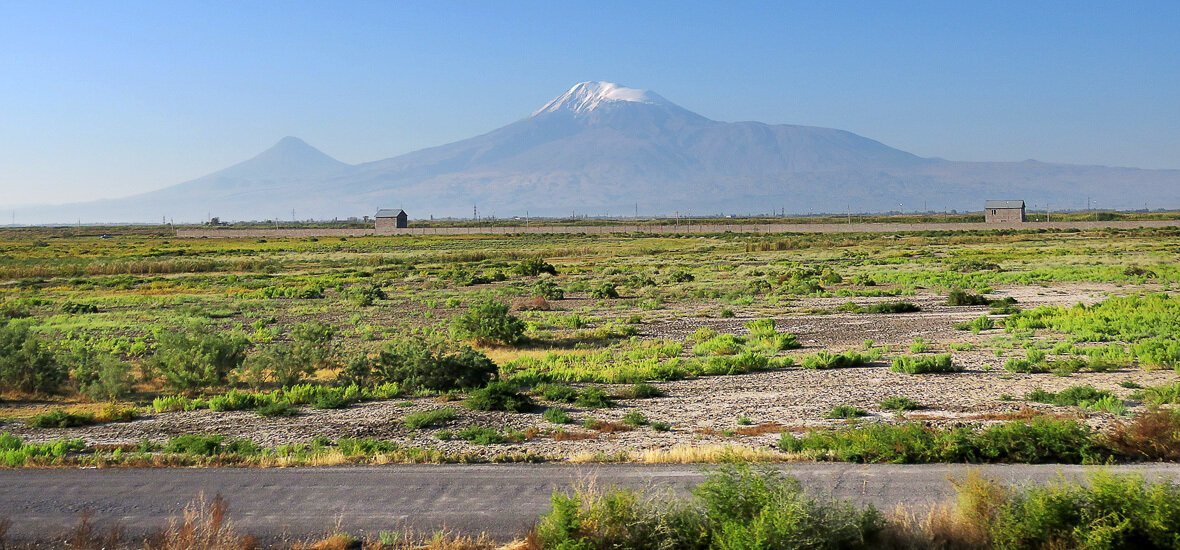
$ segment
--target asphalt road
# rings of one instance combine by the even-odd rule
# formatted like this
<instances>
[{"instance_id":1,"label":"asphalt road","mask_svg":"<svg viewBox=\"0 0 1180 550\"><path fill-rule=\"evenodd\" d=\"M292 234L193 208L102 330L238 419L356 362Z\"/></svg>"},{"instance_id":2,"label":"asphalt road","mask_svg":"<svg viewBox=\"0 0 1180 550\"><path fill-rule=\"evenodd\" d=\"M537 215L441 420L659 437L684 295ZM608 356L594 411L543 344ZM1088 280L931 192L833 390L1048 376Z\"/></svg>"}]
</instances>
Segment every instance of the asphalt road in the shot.
<instances>
[{"instance_id":1,"label":"asphalt road","mask_svg":"<svg viewBox=\"0 0 1180 550\"><path fill-rule=\"evenodd\" d=\"M273 469L170 469L0 470L0 520L11 520L10 540L48 539L76 525L83 512L89 510L100 528L118 522L130 536L164 527L196 494L222 495L230 505L230 518L240 531L265 539L314 536L340 526L352 534L370 534L409 527L428 532L441 528L472 534L483 532L503 541L526 532L538 516L548 510L550 493L592 480L599 486L656 487L685 490L703 479L702 466L514 464L506 465L403 465L395 466ZM1043 483L1063 475L1080 479L1090 467L1051 465L1001 465L968 467L961 465L864 465L807 463L781 466L815 495L854 500L888 510L901 503L918 510L951 497L954 492L948 480L975 468L988 477L1012 484ZM1139 472L1150 478L1180 479L1180 465L1150 464L1107 468L1119 472Z\"/></svg>"}]
</instances>

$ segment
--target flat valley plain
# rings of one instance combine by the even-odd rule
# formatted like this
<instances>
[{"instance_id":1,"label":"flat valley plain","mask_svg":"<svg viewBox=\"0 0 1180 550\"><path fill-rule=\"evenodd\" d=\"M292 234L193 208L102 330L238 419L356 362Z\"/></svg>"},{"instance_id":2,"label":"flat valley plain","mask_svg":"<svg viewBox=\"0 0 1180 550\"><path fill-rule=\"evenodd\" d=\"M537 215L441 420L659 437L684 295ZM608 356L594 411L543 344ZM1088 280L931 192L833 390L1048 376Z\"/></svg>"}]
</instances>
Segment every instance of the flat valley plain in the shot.
<instances>
[{"instance_id":1,"label":"flat valley plain","mask_svg":"<svg viewBox=\"0 0 1180 550\"><path fill-rule=\"evenodd\" d=\"M689 462L834 459L838 452L783 443L810 434L887 425L972 429L1039 418L1072 420L1097 434L1118 430L1144 413L1173 405L1180 386L1180 300L1173 295L1180 278L1180 229L998 230L890 234L666 235L490 235L272 239L180 239L163 228L62 228L0 230L0 322L55 365L57 380L10 376L0 402L0 433L8 434L6 466L100 465L283 465L410 462L550 461ZM446 388L404 374L409 360L437 373L449 363L495 365L492 391L478 389L488 381Z\"/></svg>"}]
</instances>

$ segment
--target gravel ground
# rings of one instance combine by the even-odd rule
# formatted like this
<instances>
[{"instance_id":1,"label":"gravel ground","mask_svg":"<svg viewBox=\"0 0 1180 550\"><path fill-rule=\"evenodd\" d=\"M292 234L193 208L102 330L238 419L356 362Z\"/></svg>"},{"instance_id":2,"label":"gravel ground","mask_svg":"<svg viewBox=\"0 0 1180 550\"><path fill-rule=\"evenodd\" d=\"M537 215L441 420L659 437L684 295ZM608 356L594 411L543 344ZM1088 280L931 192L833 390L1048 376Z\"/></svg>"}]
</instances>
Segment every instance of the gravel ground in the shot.
<instances>
[{"instance_id":1,"label":"gravel ground","mask_svg":"<svg viewBox=\"0 0 1180 550\"><path fill-rule=\"evenodd\" d=\"M0 427L32 442L74 436L96 444L134 443L142 439L161 441L180 434L209 433L246 438L268 446L326 437L375 437L409 445L488 456L529 452L559 459L582 453L610 453L672 448L677 445L737 444L756 447L772 447L781 429L800 430L809 427L838 425L845 421L823 419L835 405L853 405L869 411L866 422L902 420L878 407L880 399L903 395L927 407L904 417L941 425L994 421L1028 408L1083 417L1096 428L1114 421L1113 416L1031 403L1020 398L1036 387L1054 391L1085 383L1126 398L1133 392L1119 385L1128 379L1144 386L1176 382L1180 377L1175 371L1126 370L1059 377L1052 374L1010 374L1001 369L1005 359L990 351L955 352L955 361L967 370L953 375L911 375L892 373L884 362L860 368L816 371L795 368L744 375L711 377L655 384L668 394L662 398L619 401L614 408L593 411L567 407L578 424L566 427L569 432L593 434L588 440L558 441L543 435L519 444L475 445L460 441L439 441L434 430L413 431L404 427L403 418L410 413L451 406L461 410L459 418L442 428L455 431L471 425L520 430L537 427L546 432L558 427L544 421L539 413L519 414L471 411L431 398L364 403L340 410L303 409L297 417L265 418L252 413L196 411L153 415L132 422L71 429L31 429L17 423ZM860 347L867 338L903 354L914 337L928 339L942 352L950 342L985 343L1002 331L990 331L980 335L953 330L953 323L982 315L987 308L947 307L940 296L904 297L922 306L923 312L897 315L863 315L845 314L778 317L778 329L798 334L805 348L794 353L802 355L822 349L838 350ZM996 294L1015 296L1023 304L1094 302L1120 289L1099 285L1004 289ZM644 325L644 337L682 339L702 325L740 334L747 319L684 318ZM596 434L577 425L587 418L616 421L635 409L651 420L671 423L672 430L660 433L646 426L632 431ZM781 425L761 435L734 435L743 416L754 424ZM809 299L793 305L803 308L834 308L848 299ZM863 304L884 299L856 299Z\"/></svg>"}]
</instances>

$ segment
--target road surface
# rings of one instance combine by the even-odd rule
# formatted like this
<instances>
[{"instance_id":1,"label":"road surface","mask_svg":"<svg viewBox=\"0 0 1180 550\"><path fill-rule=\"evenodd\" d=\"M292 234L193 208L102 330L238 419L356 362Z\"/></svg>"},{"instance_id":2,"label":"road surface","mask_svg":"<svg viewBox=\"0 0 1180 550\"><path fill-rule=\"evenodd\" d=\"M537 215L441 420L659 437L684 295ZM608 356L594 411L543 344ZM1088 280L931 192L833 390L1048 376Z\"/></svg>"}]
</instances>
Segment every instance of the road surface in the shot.
<instances>
[{"instance_id":1,"label":"road surface","mask_svg":"<svg viewBox=\"0 0 1180 550\"><path fill-rule=\"evenodd\" d=\"M69 469L0 471L0 520L11 520L10 540L47 539L74 527L85 510L90 511L96 524L104 528L118 522L129 536L160 529L198 494L222 495L230 505L230 517L240 532L252 534L264 540L320 535L339 525L349 533L363 535L411 527L420 532L442 528L472 534L484 532L501 541L526 533L537 517L548 509L551 492L593 479L598 486L655 487L682 491L701 481L703 466L638 465L507 464L503 465L400 465L396 466L269 469ZM799 478L809 492L819 496L849 499L888 510L899 504L920 509L949 498L954 492L948 480L975 468L988 477L1014 484L1050 482L1062 475L1081 479L1091 467L1051 465L868 465L805 463L778 467ZM1150 478L1180 479L1180 464L1148 464L1107 468L1119 472L1138 472Z\"/></svg>"}]
</instances>

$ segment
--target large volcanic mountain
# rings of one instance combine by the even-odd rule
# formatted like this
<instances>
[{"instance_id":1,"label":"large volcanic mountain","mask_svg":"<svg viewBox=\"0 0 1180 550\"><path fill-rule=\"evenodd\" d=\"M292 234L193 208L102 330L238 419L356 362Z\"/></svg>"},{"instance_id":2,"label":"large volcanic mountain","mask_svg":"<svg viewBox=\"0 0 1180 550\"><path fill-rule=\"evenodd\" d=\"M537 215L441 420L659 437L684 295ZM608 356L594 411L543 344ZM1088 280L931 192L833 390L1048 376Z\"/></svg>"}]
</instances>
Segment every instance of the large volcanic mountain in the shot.
<instances>
[{"instance_id":1,"label":"large volcanic mountain","mask_svg":"<svg viewBox=\"0 0 1180 550\"><path fill-rule=\"evenodd\" d=\"M342 164L296 138L287 137L259 156L213 174L161 190L128 198L17 211L21 221L155 221L166 215L178 221L202 221L208 214L234 220L288 219L293 209L300 219L362 216L382 207L404 208L413 217L470 216L475 204L482 215L513 216L601 215L670 214L766 213L785 209L787 213L943 209L978 210L985 199L1016 198L1057 208L1082 208L1088 196L1104 208L1180 207L1180 170L1152 170L1023 162L959 162L919 157L846 131L806 126L714 121L688 111L654 93L605 82L582 82L525 118L484 135L383 160L356 165Z\"/></svg>"}]
</instances>

